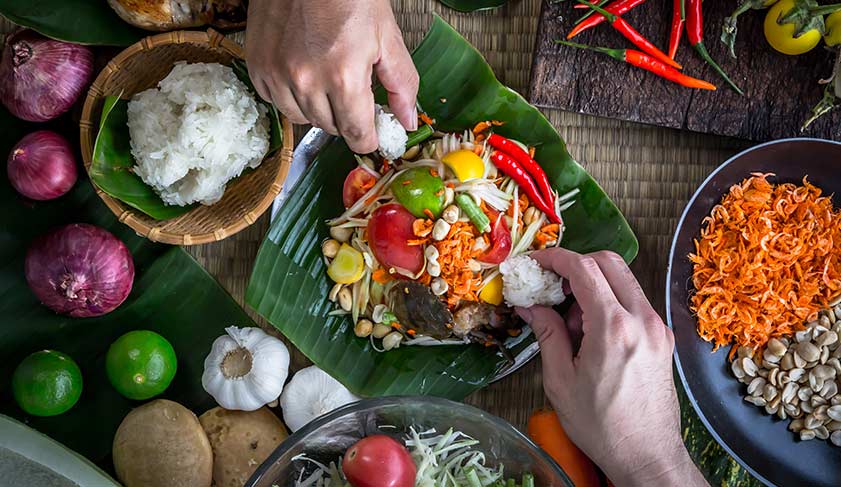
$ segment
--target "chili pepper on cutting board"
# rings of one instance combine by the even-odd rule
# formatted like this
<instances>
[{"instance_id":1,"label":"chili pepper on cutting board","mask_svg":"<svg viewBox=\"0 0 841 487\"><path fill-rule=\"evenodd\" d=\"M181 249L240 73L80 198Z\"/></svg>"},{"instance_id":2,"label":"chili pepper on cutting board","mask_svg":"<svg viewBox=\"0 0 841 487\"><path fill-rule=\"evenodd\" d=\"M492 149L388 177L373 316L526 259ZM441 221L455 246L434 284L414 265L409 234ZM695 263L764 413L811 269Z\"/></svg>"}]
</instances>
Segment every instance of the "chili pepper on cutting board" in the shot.
<instances>
[{"instance_id":1,"label":"chili pepper on cutting board","mask_svg":"<svg viewBox=\"0 0 841 487\"><path fill-rule=\"evenodd\" d=\"M576 0L586 5L600 14L620 33L633 44L642 51L670 66L676 69L682 69L682 66L673 59L663 52L647 39L626 21L620 16L615 15L585 0Z\"/></svg>"},{"instance_id":2,"label":"chili pepper on cutting board","mask_svg":"<svg viewBox=\"0 0 841 487\"><path fill-rule=\"evenodd\" d=\"M673 0L673 14L669 42L668 55L671 59L675 59L685 25L685 0Z\"/></svg>"},{"instance_id":3,"label":"chili pepper on cutting board","mask_svg":"<svg viewBox=\"0 0 841 487\"><path fill-rule=\"evenodd\" d=\"M712 58L708 52L703 42L703 25L702 0L684 0L687 2L686 15L686 28L688 41L708 64L715 69L724 80L739 94L743 94L743 92L729 77L726 73Z\"/></svg>"},{"instance_id":4,"label":"chili pepper on cutting board","mask_svg":"<svg viewBox=\"0 0 841 487\"><path fill-rule=\"evenodd\" d=\"M589 46L568 41L556 40L555 42L567 46L596 51L607 55L616 59L651 72L663 78L689 88L712 90L716 90L716 86L708 82L688 76L645 53L639 51L627 49L615 49L593 46Z\"/></svg>"},{"instance_id":5,"label":"chili pepper on cutting board","mask_svg":"<svg viewBox=\"0 0 841 487\"><path fill-rule=\"evenodd\" d=\"M645 2L645 0L616 0L605 7L606 11L614 15L622 15L639 5ZM567 39L570 39L583 32L600 24L606 20L603 14L596 13L591 16L574 27L571 32L567 35Z\"/></svg>"}]
</instances>

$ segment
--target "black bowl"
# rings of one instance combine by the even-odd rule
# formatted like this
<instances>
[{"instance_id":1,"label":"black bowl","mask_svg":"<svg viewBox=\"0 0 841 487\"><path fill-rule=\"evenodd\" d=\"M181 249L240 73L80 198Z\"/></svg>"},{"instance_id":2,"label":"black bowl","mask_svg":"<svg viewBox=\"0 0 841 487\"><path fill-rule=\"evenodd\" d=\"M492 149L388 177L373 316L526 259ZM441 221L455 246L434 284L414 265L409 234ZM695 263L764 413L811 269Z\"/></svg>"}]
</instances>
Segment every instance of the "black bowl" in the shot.
<instances>
[{"instance_id":1,"label":"black bowl","mask_svg":"<svg viewBox=\"0 0 841 487\"><path fill-rule=\"evenodd\" d=\"M691 290L692 265L686 256L694 250L693 239L699 235L702 221L732 185L738 183L753 172L776 173L773 182L800 182L805 175L826 194L841 195L841 143L814 139L787 139L759 145L740 153L724 163L709 176L689 202L679 222L672 246L666 285L667 320L676 338L675 360L685 389L700 418L715 439L744 467L765 484L773 486L841 486L841 449L823 440L801 441L787 429L789 421L770 417L763 410L743 401L744 387L732 376L727 359L728 349L723 347L713 354L711 344L702 340L696 332L696 321L688 306ZM836 195L833 202L837 208L841 202Z\"/></svg>"}]
</instances>

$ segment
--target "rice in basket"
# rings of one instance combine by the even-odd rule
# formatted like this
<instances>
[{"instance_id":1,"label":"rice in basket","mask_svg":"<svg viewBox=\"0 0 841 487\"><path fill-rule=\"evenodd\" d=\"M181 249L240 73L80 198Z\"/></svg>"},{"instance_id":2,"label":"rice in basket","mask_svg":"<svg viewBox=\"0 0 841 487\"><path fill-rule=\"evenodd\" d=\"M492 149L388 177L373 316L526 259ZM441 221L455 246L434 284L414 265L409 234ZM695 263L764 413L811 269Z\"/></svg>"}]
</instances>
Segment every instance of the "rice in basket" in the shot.
<instances>
[{"instance_id":1,"label":"rice in basket","mask_svg":"<svg viewBox=\"0 0 841 487\"><path fill-rule=\"evenodd\" d=\"M131 152L137 164L134 168L135 173L158 193L166 204L183 206L198 202L207 205L218 202L223 196L227 182L240 175L245 168L257 168L267 153L270 145L269 122L266 108L257 102L244 83L238 79L231 68L217 63L177 63L172 70L156 87L134 95L128 105L128 124L131 141Z\"/></svg>"}]
</instances>

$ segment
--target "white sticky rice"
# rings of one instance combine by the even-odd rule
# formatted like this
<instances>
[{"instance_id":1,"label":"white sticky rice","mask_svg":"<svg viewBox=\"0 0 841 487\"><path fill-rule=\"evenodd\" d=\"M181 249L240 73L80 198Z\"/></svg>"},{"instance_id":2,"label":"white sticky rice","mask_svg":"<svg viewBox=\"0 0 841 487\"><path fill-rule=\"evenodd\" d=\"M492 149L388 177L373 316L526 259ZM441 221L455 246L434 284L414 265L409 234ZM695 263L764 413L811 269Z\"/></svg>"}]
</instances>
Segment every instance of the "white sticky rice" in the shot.
<instances>
[{"instance_id":1,"label":"white sticky rice","mask_svg":"<svg viewBox=\"0 0 841 487\"><path fill-rule=\"evenodd\" d=\"M136 94L128 104L128 124L131 141L131 152L137 164L133 170L145 183L153 187L166 204L183 206L198 202L209 206L221 199L227 182L236 177L247 167L254 168L259 165L269 149L269 122L266 109L262 104L258 104L244 83L240 81L230 67L215 63L184 64L179 62L157 87Z\"/></svg>"},{"instance_id":2,"label":"white sticky rice","mask_svg":"<svg viewBox=\"0 0 841 487\"><path fill-rule=\"evenodd\" d=\"M543 269L537 261L526 255L519 255L507 259L500 264L499 269L503 279L503 296L507 304L512 307L528 307L536 305L552 306L563 302L565 298L562 285L562 278L553 272Z\"/></svg>"},{"instance_id":3,"label":"white sticky rice","mask_svg":"<svg viewBox=\"0 0 841 487\"><path fill-rule=\"evenodd\" d=\"M408 140L408 134L402 125L391 112L379 105L375 105L376 112L375 117L375 126L378 137L380 155L387 160L394 160L402 156L406 150L406 144Z\"/></svg>"}]
</instances>

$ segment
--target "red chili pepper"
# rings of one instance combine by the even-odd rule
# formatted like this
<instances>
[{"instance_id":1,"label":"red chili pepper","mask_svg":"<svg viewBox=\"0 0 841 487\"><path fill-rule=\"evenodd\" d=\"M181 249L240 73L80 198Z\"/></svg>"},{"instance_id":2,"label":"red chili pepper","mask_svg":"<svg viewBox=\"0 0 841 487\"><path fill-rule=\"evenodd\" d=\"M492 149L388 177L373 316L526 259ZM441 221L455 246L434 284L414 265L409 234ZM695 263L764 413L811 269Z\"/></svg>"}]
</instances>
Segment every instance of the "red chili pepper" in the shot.
<instances>
[{"instance_id":1,"label":"red chili pepper","mask_svg":"<svg viewBox=\"0 0 841 487\"><path fill-rule=\"evenodd\" d=\"M687 37L690 43L707 63L716 70L723 79L739 94L743 94L743 91L735 84L718 64L712 59L703 43L703 25L702 4L701 0L684 0L688 2L686 13L686 25Z\"/></svg>"},{"instance_id":2,"label":"red chili pepper","mask_svg":"<svg viewBox=\"0 0 841 487\"><path fill-rule=\"evenodd\" d=\"M645 2L645 0L616 0L605 7L605 10L615 15L622 15L639 5ZM603 15L596 13L574 27L571 32L567 35L567 39L570 39L584 31L596 26L600 24L606 20Z\"/></svg>"},{"instance_id":3,"label":"red chili pepper","mask_svg":"<svg viewBox=\"0 0 841 487\"><path fill-rule=\"evenodd\" d=\"M578 19L574 24L577 25L596 13L596 12L591 9L586 5L580 4L576 4L572 7L575 9L587 9L588 11ZM603 7L611 0L600 0L597 5Z\"/></svg>"},{"instance_id":4,"label":"red chili pepper","mask_svg":"<svg viewBox=\"0 0 841 487\"><path fill-rule=\"evenodd\" d=\"M616 59L646 70L656 74L663 78L689 88L712 90L717 88L713 85L705 81L688 76L643 52L633 50L617 49L589 46L562 40L556 40L555 42L563 45L600 52Z\"/></svg>"},{"instance_id":5,"label":"red chili pepper","mask_svg":"<svg viewBox=\"0 0 841 487\"><path fill-rule=\"evenodd\" d=\"M668 54L671 59L675 59L676 55L684 28L685 20L685 5L684 0L673 0L673 14L672 21L669 44L669 50Z\"/></svg>"},{"instance_id":6,"label":"red chili pepper","mask_svg":"<svg viewBox=\"0 0 841 487\"><path fill-rule=\"evenodd\" d=\"M663 52L647 39L626 21L620 16L615 15L585 0L577 0L581 3L589 7L605 17L615 30L619 32L641 50L664 63L678 69L682 69L682 66Z\"/></svg>"},{"instance_id":7,"label":"red chili pepper","mask_svg":"<svg viewBox=\"0 0 841 487\"><path fill-rule=\"evenodd\" d=\"M497 168L505 174L512 178L523 190L534 205L541 211L554 223L562 223L560 218L541 196L534 181L525 170L513 157L502 151L496 149L491 156L491 160ZM512 203L517 205L517 202Z\"/></svg>"},{"instance_id":8,"label":"red chili pepper","mask_svg":"<svg viewBox=\"0 0 841 487\"><path fill-rule=\"evenodd\" d=\"M534 179L544 201L550 204L554 203L554 194L546 174L540 165L526 152L519 146L512 141L493 132L487 139L488 144L494 148L507 154L516 160L520 165Z\"/></svg>"}]
</instances>

